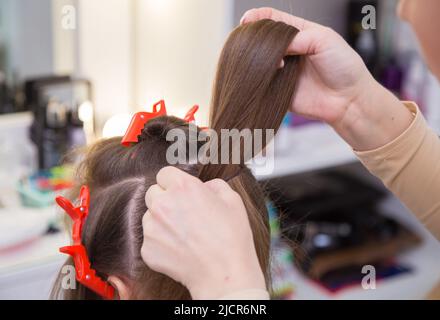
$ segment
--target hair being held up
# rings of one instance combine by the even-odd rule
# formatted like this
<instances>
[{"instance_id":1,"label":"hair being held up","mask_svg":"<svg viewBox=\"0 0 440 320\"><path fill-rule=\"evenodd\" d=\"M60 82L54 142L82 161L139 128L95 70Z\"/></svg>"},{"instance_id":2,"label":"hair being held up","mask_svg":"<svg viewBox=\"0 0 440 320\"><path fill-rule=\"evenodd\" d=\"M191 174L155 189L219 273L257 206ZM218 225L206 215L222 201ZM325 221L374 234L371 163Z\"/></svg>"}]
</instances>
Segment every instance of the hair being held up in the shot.
<instances>
[{"instance_id":1,"label":"hair being held up","mask_svg":"<svg viewBox=\"0 0 440 320\"><path fill-rule=\"evenodd\" d=\"M210 117L210 128L216 131L219 137L222 129L252 130L261 129L263 134L269 129L278 130L283 118L286 114L292 101L298 75L300 71L300 58L296 56L285 56L286 49L299 30L280 22L275 22L271 20L262 20L257 22L240 26L233 31L226 42L219 60L217 73L213 88ZM238 170L248 160L262 150L254 149L252 153L245 153L242 148L240 166L222 165L212 165L204 167L200 175L201 180L206 180L221 176L225 177L234 175L234 170ZM232 152L223 147L228 143L223 140L219 145L218 152ZM284 68L280 68L280 62L284 59ZM260 147L265 147L269 141ZM240 143L238 140L232 143ZM229 171L226 175L223 171Z\"/></svg>"},{"instance_id":2,"label":"hair being held up","mask_svg":"<svg viewBox=\"0 0 440 320\"><path fill-rule=\"evenodd\" d=\"M165 137L170 130L177 128L183 130L187 139L191 139L188 123L175 117L161 116L147 122L136 144L128 148L121 146L121 138L102 140L90 148L78 168L76 186L87 185L90 189L90 210L82 232L82 240L93 268L103 280L115 275L124 282L129 289L131 299L190 299L191 295L184 285L161 273L152 270L142 261L141 248L143 239L142 218L148 209L145 203L145 193L156 181L156 176L161 169L168 166L167 151L171 144ZM293 99L296 77L299 67L299 57L284 57L288 45L297 33L296 29L283 23L264 20L238 27L232 32L225 45L220 58L212 95L210 121L210 128L219 134L222 129L273 129L277 131ZM270 288L270 237L267 211L263 192L245 163L253 156L245 153L238 164L179 164L175 166L204 181L223 178L242 199L247 212L259 264L264 275L266 283ZM97 294L78 283L76 290L61 288L64 274L60 272L52 293L52 298L71 299L100 299ZM77 196L78 188L72 191L71 199ZM279 63L284 58L285 68L279 68ZM218 151L226 141L220 142ZM70 258L65 264L73 264ZM260 147L265 147L268 141Z\"/></svg>"}]
</instances>

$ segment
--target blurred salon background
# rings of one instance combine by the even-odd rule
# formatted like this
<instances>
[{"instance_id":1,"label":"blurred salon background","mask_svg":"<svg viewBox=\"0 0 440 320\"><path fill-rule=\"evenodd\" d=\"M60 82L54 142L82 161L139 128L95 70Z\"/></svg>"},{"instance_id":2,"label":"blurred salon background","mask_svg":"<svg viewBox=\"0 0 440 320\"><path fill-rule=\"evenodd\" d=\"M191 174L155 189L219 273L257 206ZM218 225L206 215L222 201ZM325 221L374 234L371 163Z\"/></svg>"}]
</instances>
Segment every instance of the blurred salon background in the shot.
<instances>
[{"instance_id":1,"label":"blurred salon background","mask_svg":"<svg viewBox=\"0 0 440 320\"><path fill-rule=\"evenodd\" d=\"M54 206L54 197L72 186L72 165L77 159L66 154L99 138L123 135L134 111L149 110L155 102L164 98L170 115L182 116L194 104L201 105L196 124L207 125L211 85L220 51L226 38L246 10L262 6L274 7L334 28L358 51L375 77L402 99L414 100L418 103L431 126L440 133L440 87L421 59L417 43L408 25L397 18L394 0L92 0L0 0L0 299L47 299L55 275L66 258L57 249L69 243L69 237L62 224L63 213ZM406 209L403 205L360 165L349 147L327 125L288 114L275 140L275 169L271 174L257 176L267 190L272 228L274 299L419 299L436 296L430 291L440 280L440 245ZM368 21L371 29L362 28L362 21L368 13L377 18Z\"/></svg>"}]
</instances>

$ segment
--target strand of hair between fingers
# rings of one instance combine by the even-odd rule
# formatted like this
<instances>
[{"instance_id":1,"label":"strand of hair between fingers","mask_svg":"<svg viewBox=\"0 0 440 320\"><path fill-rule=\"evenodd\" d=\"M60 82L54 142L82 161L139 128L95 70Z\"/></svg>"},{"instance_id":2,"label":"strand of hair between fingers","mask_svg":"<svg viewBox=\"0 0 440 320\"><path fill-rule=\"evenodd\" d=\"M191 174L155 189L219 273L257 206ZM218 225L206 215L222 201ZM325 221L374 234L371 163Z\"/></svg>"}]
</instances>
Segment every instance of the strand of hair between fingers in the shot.
<instances>
[{"instance_id":1,"label":"strand of hair between fingers","mask_svg":"<svg viewBox=\"0 0 440 320\"><path fill-rule=\"evenodd\" d=\"M167 150L166 156L167 160L170 165L181 164L195 164L199 163L204 165L208 164L241 165L257 156L264 150L267 158L273 157L274 148L265 148L273 139L275 135L275 129L244 129L240 130L236 129L220 129L220 135L217 131L210 129L200 132L190 126L189 134L181 128L177 128L169 130L166 136L166 140L171 142ZM203 142L202 146L199 142Z\"/></svg>"}]
</instances>

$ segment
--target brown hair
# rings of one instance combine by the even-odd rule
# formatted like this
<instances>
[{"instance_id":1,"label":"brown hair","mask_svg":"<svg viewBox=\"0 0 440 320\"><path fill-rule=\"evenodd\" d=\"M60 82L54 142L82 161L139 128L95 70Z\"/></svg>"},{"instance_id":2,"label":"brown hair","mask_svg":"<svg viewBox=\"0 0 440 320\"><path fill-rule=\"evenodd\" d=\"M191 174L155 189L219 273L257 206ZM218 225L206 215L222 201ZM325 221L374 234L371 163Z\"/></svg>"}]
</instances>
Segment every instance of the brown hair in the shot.
<instances>
[{"instance_id":1,"label":"brown hair","mask_svg":"<svg viewBox=\"0 0 440 320\"><path fill-rule=\"evenodd\" d=\"M171 142L165 140L170 129L181 128L190 140L188 123L174 117L167 116L151 120L146 124L137 144L129 148L120 146L121 138L102 140L88 150L77 171L77 185L89 185L91 192L91 204L89 214L83 230L82 239L93 267L104 280L110 275L117 275L131 285L133 299L189 299L190 295L187 289L167 276L153 271L143 262L140 253L143 239L141 219L147 210L144 199L146 190L155 183L155 177L159 170L168 165L166 154ZM298 57L286 57L284 68L278 69L289 44L297 33L296 29L283 23L269 20L263 20L236 28L227 40L221 55L213 91L211 107L210 128L218 132L222 129L278 129L282 120L292 101L298 70ZM212 164L176 165L180 168L206 181L216 178L224 179L243 199L248 215L260 264L269 286L270 281L269 258L270 237L264 195L253 175L244 165L245 158L238 165L218 165ZM62 290L61 285L63 275L61 271L52 291L52 298L73 299L100 299L97 295L78 283L76 290ZM65 263L71 265L73 261L69 260Z\"/></svg>"}]
</instances>

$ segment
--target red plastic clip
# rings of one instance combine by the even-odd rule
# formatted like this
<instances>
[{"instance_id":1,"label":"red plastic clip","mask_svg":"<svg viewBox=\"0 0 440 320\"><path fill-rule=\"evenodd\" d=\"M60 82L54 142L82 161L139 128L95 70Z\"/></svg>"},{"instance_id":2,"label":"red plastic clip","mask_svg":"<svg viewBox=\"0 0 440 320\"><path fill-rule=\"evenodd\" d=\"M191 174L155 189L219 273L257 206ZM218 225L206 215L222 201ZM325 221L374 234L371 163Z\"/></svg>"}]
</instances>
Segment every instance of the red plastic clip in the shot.
<instances>
[{"instance_id":1,"label":"red plastic clip","mask_svg":"<svg viewBox=\"0 0 440 320\"><path fill-rule=\"evenodd\" d=\"M60 196L55 199L58 205L63 208L73 221L72 234L73 245L60 248L60 252L71 255L74 261L77 281L104 298L109 300L114 298L114 288L107 282L103 280L97 275L95 270L91 268L91 264L88 257L85 247L81 244L81 238L82 228L89 211L90 197L88 186L82 186L80 192L80 203L78 207L74 207L68 199Z\"/></svg>"},{"instance_id":2,"label":"red plastic clip","mask_svg":"<svg viewBox=\"0 0 440 320\"><path fill-rule=\"evenodd\" d=\"M191 123L195 122L195 113L198 111L199 107L198 105L194 105L187 113L184 118L184 121Z\"/></svg>"},{"instance_id":3,"label":"red plastic clip","mask_svg":"<svg viewBox=\"0 0 440 320\"><path fill-rule=\"evenodd\" d=\"M133 117L125 135L122 140L122 146L129 146L133 143L138 143L138 137L141 133L146 123L150 120L157 117L166 115L166 109L164 100L162 100L157 103L153 105L153 113L145 112L140 112L136 113ZM160 106L160 109L157 107Z\"/></svg>"},{"instance_id":4,"label":"red plastic clip","mask_svg":"<svg viewBox=\"0 0 440 320\"><path fill-rule=\"evenodd\" d=\"M144 127L147 122L154 118L167 115L164 99L157 103L153 105L153 112L139 112L134 115L124 136L121 142L122 145L127 147L134 143L137 143ZM195 121L194 114L198 111L199 107L197 104L188 111L184 118L184 121L191 123ZM160 106L160 109L157 107Z\"/></svg>"}]
</instances>

